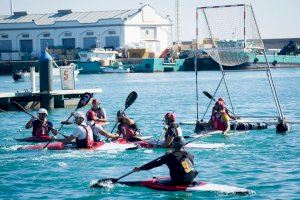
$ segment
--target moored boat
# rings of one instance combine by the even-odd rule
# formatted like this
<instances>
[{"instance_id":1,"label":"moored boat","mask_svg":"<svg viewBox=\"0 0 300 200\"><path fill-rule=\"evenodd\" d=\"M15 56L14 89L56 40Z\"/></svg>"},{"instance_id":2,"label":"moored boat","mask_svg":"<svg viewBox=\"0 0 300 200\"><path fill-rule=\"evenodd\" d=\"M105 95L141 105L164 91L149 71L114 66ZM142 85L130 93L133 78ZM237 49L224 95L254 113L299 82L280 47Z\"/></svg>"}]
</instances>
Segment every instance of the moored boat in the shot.
<instances>
[{"instance_id":1,"label":"moored boat","mask_svg":"<svg viewBox=\"0 0 300 200\"><path fill-rule=\"evenodd\" d=\"M22 82L30 81L31 77L30 76L30 72L24 71L14 71L12 76L15 81ZM53 68L53 77L56 78L60 78L61 74L60 73L60 66L58 66ZM78 68L76 64L72 63L68 66L73 67L74 67L74 77L76 78L78 75L80 70ZM35 73L35 76L38 77L39 77L39 73Z\"/></svg>"}]
</instances>

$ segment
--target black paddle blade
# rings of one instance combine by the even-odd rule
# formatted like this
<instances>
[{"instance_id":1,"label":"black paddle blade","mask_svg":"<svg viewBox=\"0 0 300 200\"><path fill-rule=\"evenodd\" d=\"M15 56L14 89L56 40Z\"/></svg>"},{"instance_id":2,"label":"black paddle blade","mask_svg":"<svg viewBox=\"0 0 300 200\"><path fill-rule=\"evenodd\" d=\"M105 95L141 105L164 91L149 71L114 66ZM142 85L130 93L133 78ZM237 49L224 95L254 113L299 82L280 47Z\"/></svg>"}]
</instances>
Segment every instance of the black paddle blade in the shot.
<instances>
[{"instance_id":1,"label":"black paddle blade","mask_svg":"<svg viewBox=\"0 0 300 200\"><path fill-rule=\"evenodd\" d=\"M72 122L66 121L61 121L61 124L67 125L74 124Z\"/></svg>"},{"instance_id":2,"label":"black paddle blade","mask_svg":"<svg viewBox=\"0 0 300 200\"><path fill-rule=\"evenodd\" d=\"M137 93L134 91L132 91L128 96L125 102L125 110L132 105L132 103L136 100L137 96Z\"/></svg>"},{"instance_id":3,"label":"black paddle blade","mask_svg":"<svg viewBox=\"0 0 300 200\"><path fill-rule=\"evenodd\" d=\"M17 109L22 111L26 111L25 108L18 103L14 101L9 102L12 104L10 105L12 105Z\"/></svg>"},{"instance_id":4,"label":"black paddle blade","mask_svg":"<svg viewBox=\"0 0 300 200\"><path fill-rule=\"evenodd\" d=\"M81 108L82 107L83 107L88 104L90 100L93 96L91 93L85 92L87 93L84 93L79 102L77 106L77 109Z\"/></svg>"},{"instance_id":5,"label":"black paddle blade","mask_svg":"<svg viewBox=\"0 0 300 200\"><path fill-rule=\"evenodd\" d=\"M112 184L116 183L118 180L118 179L111 178L107 178L107 179L98 180L98 181L90 186L92 188L103 188L107 187Z\"/></svg>"},{"instance_id":6,"label":"black paddle blade","mask_svg":"<svg viewBox=\"0 0 300 200\"><path fill-rule=\"evenodd\" d=\"M207 91L203 91L203 94L209 98L209 99L213 99L212 95L208 92Z\"/></svg>"}]
</instances>

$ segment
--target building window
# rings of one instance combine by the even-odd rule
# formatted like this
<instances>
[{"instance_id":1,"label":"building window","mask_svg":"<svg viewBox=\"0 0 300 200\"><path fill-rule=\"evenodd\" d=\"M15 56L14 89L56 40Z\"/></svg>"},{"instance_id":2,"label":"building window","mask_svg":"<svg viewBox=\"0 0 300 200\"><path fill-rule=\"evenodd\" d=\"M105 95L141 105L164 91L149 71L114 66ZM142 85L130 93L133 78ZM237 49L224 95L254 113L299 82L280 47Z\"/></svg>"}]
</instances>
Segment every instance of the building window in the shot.
<instances>
[{"instance_id":1,"label":"building window","mask_svg":"<svg viewBox=\"0 0 300 200\"><path fill-rule=\"evenodd\" d=\"M4 39L8 38L8 34L3 34L2 33L1 38Z\"/></svg>"},{"instance_id":2,"label":"building window","mask_svg":"<svg viewBox=\"0 0 300 200\"><path fill-rule=\"evenodd\" d=\"M0 40L0 52L11 52L12 50L12 41L10 40Z\"/></svg>"},{"instance_id":3,"label":"building window","mask_svg":"<svg viewBox=\"0 0 300 200\"><path fill-rule=\"evenodd\" d=\"M66 38L62 39L62 45L64 49L75 49L75 38Z\"/></svg>"},{"instance_id":4,"label":"building window","mask_svg":"<svg viewBox=\"0 0 300 200\"><path fill-rule=\"evenodd\" d=\"M109 37L105 37L105 47L108 48L116 49L117 48L120 46L119 37L120 36L107 36Z\"/></svg>"},{"instance_id":5,"label":"building window","mask_svg":"<svg viewBox=\"0 0 300 200\"><path fill-rule=\"evenodd\" d=\"M22 34L22 37L25 38L29 38L29 34Z\"/></svg>"},{"instance_id":6,"label":"building window","mask_svg":"<svg viewBox=\"0 0 300 200\"><path fill-rule=\"evenodd\" d=\"M44 51L47 47L49 50L49 48L54 46L54 39L42 39L40 40L41 46L41 51Z\"/></svg>"},{"instance_id":7,"label":"building window","mask_svg":"<svg viewBox=\"0 0 300 200\"><path fill-rule=\"evenodd\" d=\"M141 28L141 39L146 40L155 40L156 38L156 28L154 27L145 27Z\"/></svg>"},{"instance_id":8,"label":"building window","mask_svg":"<svg viewBox=\"0 0 300 200\"><path fill-rule=\"evenodd\" d=\"M33 41L31 40L20 40L20 51L23 52L31 53L33 50Z\"/></svg>"},{"instance_id":9,"label":"building window","mask_svg":"<svg viewBox=\"0 0 300 200\"><path fill-rule=\"evenodd\" d=\"M85 37L87 38L83 38L83 48L85 49L89 49L96 48L96 46L97 38L95 37Z\"/></svg>"},{"instance_id":10,"label":"building window","mask_svg":"<svg viewBox=\"0 0 300 200\"><path fill-rule=\"evenodd\" d=\"M66 38L67 37L71 37L72 35L72 33L68 32L64 34Z\"/></svg>"},{"instance_id":11,"label":"building window","mask_svg":"<svg viewBox=\"0 0 300 200\"><path fill-rule=\"evenodd\" d=\"M115 30L112 30L108 31L108 34L111 35L115 35L116 33L116 31Z\"/></svg>"},{"instance_id":12,"label":"building window","mask_svg":"<svg viewBox=\"0 0 300 200\"><path fill-rule=\"evenodd\" d=\"M50 37L50 33L45 33L44 32L43 37Z\"/></svg>"},{"instance_id":13,"label":"building window","mask_svg":"<svg viewBox=\"0 0 300 200\"><path fill-rule=\"evenodd\" d=\"M93 36L95 34L92 32L86 32L86 36Z\"/></svg>"}]
</instances>

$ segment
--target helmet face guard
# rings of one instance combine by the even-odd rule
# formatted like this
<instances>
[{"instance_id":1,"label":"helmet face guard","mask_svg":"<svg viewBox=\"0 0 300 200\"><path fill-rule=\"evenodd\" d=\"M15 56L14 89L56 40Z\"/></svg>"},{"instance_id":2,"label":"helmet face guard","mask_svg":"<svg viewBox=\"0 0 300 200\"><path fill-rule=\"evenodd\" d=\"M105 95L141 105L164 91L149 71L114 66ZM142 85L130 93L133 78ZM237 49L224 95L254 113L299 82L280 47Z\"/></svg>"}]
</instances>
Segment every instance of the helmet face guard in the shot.
<instances>
[{"instance_id":1,"label":"helmet face guard","mask_svg":"<svg viewBox=\"0 0 300 200\"><path fill-rule=\"evenodd\" d=\"M176 119L176 115L173 113L166 113L164 117L166 123L169 124L170 122L174 122Z\"/></svg>"}]
</instances>

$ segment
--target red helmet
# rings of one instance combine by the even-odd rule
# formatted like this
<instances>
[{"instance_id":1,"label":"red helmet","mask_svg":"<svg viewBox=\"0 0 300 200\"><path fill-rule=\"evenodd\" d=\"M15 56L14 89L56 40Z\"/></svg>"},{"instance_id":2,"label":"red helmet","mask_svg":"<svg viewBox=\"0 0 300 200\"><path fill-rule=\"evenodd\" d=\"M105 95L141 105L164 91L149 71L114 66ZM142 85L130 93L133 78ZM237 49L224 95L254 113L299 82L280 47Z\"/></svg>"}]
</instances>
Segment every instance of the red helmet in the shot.
<instances>
[{"instance_id":1,"label":"red helmet","mask_svg":"<svg viewBox=\"0 0 300 200\"><path fill-rule=\"evenodd\" d=\"M166 119L170 121L175 121L176 119L176 115L173 113L166 113L164 117Z\"/></svg>"},{"instance_id":2,"label":"red helmet","mask_svg":"<svg viewBox=\"0 0 300 200\"><path fill-rule=\"evenodd\" d=\"M218 100L218 101L225 102L225 101L221 96Z\"/></svg>"},{"instance_id":3,"label":"red helmet","mask_svg":"<svg viewBox=\"0 0 300 200\"><path fill-rule=\"evenodd\" d=\"M89 110L86 115L88 121L89 120L95 120L97 118L95 112L94 112L91 110Z\"/></svg>"},{"instance_id":4,"label":"red helmet","mask_svg":"<svg viewBox=\"0 0 300 200\"><path fill-rule=\"evenodd\" d=\"M101 102L97 99L93 99L92 102L93 105L97 105Z\"/></svg>"}]
</instances>

